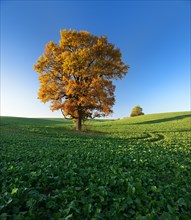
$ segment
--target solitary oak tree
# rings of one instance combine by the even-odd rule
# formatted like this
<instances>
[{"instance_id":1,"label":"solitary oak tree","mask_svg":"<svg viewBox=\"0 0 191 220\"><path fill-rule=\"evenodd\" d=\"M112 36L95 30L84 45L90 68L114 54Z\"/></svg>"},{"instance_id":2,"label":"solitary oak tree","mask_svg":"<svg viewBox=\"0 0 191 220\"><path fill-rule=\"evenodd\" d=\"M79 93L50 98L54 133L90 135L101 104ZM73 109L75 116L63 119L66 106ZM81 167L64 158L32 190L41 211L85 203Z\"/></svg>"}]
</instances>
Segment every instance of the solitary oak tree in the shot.
<instances>
[{"instance_id":1,"label":"solitary oak tree","mask_svg":"<svg viewBox=\"0 0 191 220\"><path fill-rule=\"evenodd\" d=\"M76 129L81 130L83 119L106 116L112 112L112 107L115 101L114 94L115 87L112 82L112 79L122 78L127 73L128 67L121 59L121 52L113 44L109 43L106 36L99 37L92 35L88 32L84 31L77 32L76 30L63 30L60 32L61 38L58 44L51 42L46 44L44 53L39 58L34 66L34 70L39 73L40 88L39 89L38 97L43 103L51 102L51 109L52 111L60 109L64 117L68 119L76 119Z\"/></svg>"}]
</instances>

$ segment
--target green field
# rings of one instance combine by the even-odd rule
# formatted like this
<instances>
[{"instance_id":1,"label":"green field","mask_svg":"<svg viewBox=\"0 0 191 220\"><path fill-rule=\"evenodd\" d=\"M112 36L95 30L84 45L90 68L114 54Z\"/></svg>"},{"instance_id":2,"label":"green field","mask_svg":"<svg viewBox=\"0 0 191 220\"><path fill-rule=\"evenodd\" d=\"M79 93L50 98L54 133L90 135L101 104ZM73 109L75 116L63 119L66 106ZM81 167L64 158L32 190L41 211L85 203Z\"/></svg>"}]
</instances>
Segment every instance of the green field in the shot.
<instances>
[{"instance_id":1,"label":"green field","mask_svg":"<svg viewBox=\"0 0 191 220\"><path fill-rule=\"evenodd\" d=\"M178 113L171 113L147 115L117 120L103 120L87 121L84 128L86 132L76 132L72 122L61 119L32 119L8 117L1 117L0 172L0 183L1 187L0 198L0 219L37 220L57 219L64 220L97 220L101 219L116 220L130 219L143 220L153 220L157 219L164 220L191 220L191 112L180 112Z\"/></svg>"}]
</instances>

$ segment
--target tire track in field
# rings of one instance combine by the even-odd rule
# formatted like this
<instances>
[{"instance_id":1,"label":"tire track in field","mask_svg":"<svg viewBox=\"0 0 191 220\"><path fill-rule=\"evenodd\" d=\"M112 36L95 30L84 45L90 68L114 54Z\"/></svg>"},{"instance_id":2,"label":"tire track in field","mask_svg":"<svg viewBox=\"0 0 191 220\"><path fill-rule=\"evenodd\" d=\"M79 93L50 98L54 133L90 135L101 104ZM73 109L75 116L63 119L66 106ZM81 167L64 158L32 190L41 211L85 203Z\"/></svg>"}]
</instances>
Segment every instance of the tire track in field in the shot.
<instances>
[{"instance_id":1,"label":"tire track in field","mask_svg":"<svg viewBox=\"0 0 191 220\"><path fill-rule=\"evenodd\" d=\"M165 136L164 135L160 133L156 133L152 132L149 133L145 132L148 134L149 138L145 139L148 140L150 142L156 142L161 141L165 139Z\"/></svg>"}]
</instances>

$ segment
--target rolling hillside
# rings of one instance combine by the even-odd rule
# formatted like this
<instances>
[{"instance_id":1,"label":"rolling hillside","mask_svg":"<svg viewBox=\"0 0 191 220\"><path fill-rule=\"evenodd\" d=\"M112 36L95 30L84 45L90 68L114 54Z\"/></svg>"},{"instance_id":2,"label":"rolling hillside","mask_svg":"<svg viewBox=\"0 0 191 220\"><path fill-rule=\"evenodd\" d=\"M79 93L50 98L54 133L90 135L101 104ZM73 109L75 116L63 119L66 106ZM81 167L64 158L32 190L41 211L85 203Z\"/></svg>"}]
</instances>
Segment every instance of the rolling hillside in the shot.
<instances>
[{"instance_id":1,"label":"rolling hillside","mask_svg":"<svg viewBox=\"0 0 191 220\"><path fill-rule=\"evenodd\" d=\"M6 117L1 117L0 167L1 173L0 183L2 187L0 194L0 219L90 219L94 220L101 219L135 219L139 220L168 219L191 219L191 125L191 112L170 113L147 115L117 120L104 120L86 121L83 132L76 132L72 121L66 121L62 119L37 119Z\"/></svg>"}]
</instances>

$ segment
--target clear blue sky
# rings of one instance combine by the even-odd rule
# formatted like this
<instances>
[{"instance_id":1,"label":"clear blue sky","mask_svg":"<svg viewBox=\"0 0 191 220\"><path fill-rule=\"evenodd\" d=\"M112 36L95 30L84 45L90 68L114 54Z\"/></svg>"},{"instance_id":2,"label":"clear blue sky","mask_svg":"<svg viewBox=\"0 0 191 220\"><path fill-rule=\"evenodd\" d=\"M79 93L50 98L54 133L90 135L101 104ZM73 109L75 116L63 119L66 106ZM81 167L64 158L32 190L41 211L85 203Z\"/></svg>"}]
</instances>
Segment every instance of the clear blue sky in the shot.
<instances>
[{"instance_id":1,"label":"clear blue sky","mask_svg":"<svg viewBox=\"0 0 191 220\"><path fill-rule=\"evenodd\" d=\"M38 74L33 71L33 66L39 56L43 53L45 44L50 41L58 42L60 37L58 32L62 29L68 29L85 30L91 33L99 36L106 35L111 43L120 48L123 56L123 60L130 65L129 71L125 78L115 82L116 86L116 103L113 109L114 111L113 118L120 118L129 116L131 109L138 104L142 107L145 114L164 112L185 111L190 110L190 1L185 1L181 0L179 1L1 1L1 115L31 117L61 117L61 113L58 111L53 112L49 109L49 105L41 103L37 98L37 94L39 87L38 78Z\"/></svg>"}]
</instances>

